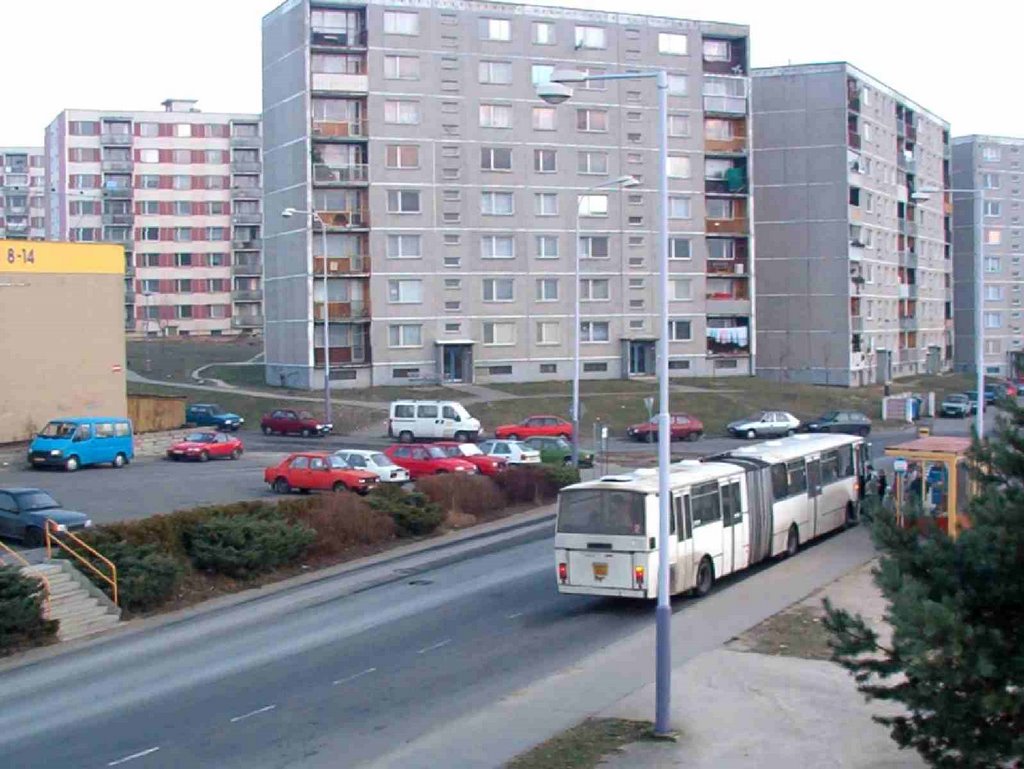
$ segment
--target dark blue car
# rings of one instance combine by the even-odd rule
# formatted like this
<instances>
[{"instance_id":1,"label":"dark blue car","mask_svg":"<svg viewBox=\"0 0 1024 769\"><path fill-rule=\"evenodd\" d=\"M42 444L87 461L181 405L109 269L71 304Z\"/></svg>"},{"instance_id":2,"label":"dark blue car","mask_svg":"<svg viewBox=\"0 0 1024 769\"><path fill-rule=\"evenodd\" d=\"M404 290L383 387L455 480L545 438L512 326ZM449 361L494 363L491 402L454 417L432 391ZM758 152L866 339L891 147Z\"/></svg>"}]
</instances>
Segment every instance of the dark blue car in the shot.
<instances>
[{"instance_id":1,"label":"dark blue car","mask_svg":"<svg viewBox=\"0 0 1024 769\"><path fill-rule=\"evenodd\" d=\"M194 404L188 407L186 414L186 422L199 426L208 426L227 431L237 431L245 420L241 416L224 410L218 404Z\"/></svg>"},{"instance_id":2,"label":"dark blue car","mask_svg":"<svg viewBox=\"0 0 1024 769\"><path fill-rule=\"evenodd\" d=\"M92 523L88 516L83 513L64 509L53 497L40 489L20 487L0 488L0 536L20 540L30 547L38 547L43 543L46 520L52 520L57 526L56 533L75 532L91 527Z\"/></svg>"}]
</instances>

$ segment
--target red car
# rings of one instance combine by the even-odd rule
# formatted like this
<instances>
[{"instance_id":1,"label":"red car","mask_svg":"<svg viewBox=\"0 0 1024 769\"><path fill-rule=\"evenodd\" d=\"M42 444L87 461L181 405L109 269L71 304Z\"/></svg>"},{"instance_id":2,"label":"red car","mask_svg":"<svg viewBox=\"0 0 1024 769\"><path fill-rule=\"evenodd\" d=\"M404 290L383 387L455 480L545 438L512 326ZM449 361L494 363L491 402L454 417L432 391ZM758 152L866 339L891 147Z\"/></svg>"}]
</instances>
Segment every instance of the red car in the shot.
<instances>
[{"instance_id":1,"label":"red car","mask_svg":"<svg viewBox=\"0 0 1024 769\"><path fill-rule=\"evenodd\" d=\"M294 489L304 492L314 490L350 491L361 494L366 494L378 484L378 476L374 473L353 468L338 456L320 452L292 453L278 465L266 468L264 472L264 480L277 493L288 493Z\"/></svg>"},{"instance_id":2,"label":"red car","mask_svg":"<svg viewBox=\"0 0 1024 769\"><path fill-rule=\"evenodd\" d=\"M412 479L432 475L457 472L476 473L477 469L475 465L465 459L451 458L441 447L429 444L422 445L392 445L383 451L395 464L408 470Z\"/></svg>"},{"instance_id":3,"label":"red car","mask_svg":"<svg viewBox=\"0 0 1024 769\"><path fill-rule=\"evenodd\" d=\"M172 445L166 452L167 458L173 460L193 460L203 462L217 458L221 458L237 460L245 450L242 441L223 432L202 431L188 434L185 439Z\"/></svg>"},{"instance_id":4,"label":"red car","mask_svg":"<svg viewBox=\"0 0 1024 769\"><path fill-rule=\"evenodd\" d=\"M537 436L551 436L562 437L570 441L574 432L572 423L559 417L551 416L530 416L518 424L498 426L495 431L495 437L499 439L516 440Z\"/></svg>"},{"instance_id":5,"label":"red car","mask_svg":"<svg viewBox=\"0 0 1024 769\"><path fill-rule=\"evenodd\" d=\"M430 444L439 448L449 457L465 460L473 464L481 474L493 477L507 468L507 461L502 458L485 454L481 450L475 443L460 443L452 441L442 441Z\"/></svg>"},{"instance_id":6,"label":"red car","mask_svg":"<svg viewBox=\"0 0 1024 769\"><path fill-rule=\"evenodd\" d=\"M700 420L685 414L672 414L671 418L671 440L678 440L695 441L703 437L704 427ZM658 436L658 421L656 419L651 421L637 424L628 428L627 435L635 441L656 441Z\"/></svg>"},{"instance_id":7,"label":"red car","mask_svg":"<svg viewBox=\"0 0 1024 769\"><path fill-rule=\"evenodd\" d=\"M274 433L285 434L299 434L305 437L316 436L323 437L332 431L334 425L315 418L310 412L287 409L278 409L261 417L261 430L266 436Z\"/></svg>"}]
</instances>

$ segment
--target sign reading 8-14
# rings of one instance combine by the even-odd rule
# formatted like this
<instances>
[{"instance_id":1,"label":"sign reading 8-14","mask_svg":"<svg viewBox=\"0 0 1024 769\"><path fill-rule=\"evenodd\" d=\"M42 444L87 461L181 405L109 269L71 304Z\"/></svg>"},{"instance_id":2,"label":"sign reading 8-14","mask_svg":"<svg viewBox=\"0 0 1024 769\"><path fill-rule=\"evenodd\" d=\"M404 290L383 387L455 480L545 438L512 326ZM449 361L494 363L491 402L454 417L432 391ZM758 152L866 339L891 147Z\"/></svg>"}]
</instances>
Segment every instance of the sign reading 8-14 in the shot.
<instances>
[{"instance_id":1,"label":"sign reading 8-14","mask_svg":"<svg viewBox=\"0 0 1024 769\"><path fill-rule=\"evenodd\" d=\"M0 240L0 272L15 273L94 274L124 274L125 268L124 250L122 246L110 244L89 244L57 242Z\"/></svg>"},{"instance_id":2,"label":"sign reading 8-14","mask_svg":"<svg viewBox=\"0 0 1024 769\"><path fill-rule=\"evenodd\" d=\"M6 250L6 263L9 265L14 265L19 263L24 264L35 264L35 251L31 248L22 248L18 249L11 247Z\"/></svg>"}]
</instances>

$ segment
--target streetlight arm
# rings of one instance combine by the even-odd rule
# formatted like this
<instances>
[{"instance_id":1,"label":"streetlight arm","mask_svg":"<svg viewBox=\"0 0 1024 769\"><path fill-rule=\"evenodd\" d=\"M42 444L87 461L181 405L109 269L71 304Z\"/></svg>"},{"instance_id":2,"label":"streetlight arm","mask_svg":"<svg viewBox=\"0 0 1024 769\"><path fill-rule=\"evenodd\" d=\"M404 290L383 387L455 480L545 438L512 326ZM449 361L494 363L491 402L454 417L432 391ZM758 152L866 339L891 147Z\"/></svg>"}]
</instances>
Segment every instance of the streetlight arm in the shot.
<instances>
[{"instance_id":1,"label":"streetlight arm","mask_svg":"<svg viewBox=\"0 0 1024 769\"><path fill-rule=\"evenodd\" d=\"M595 75L584 74L576 70L555 70L550 78L550 82L563 83L616 80L631 80L641 78L657 78L661 73L661 71L652 71L633 73L615 73Z\"/></svg>"}]
</instances>

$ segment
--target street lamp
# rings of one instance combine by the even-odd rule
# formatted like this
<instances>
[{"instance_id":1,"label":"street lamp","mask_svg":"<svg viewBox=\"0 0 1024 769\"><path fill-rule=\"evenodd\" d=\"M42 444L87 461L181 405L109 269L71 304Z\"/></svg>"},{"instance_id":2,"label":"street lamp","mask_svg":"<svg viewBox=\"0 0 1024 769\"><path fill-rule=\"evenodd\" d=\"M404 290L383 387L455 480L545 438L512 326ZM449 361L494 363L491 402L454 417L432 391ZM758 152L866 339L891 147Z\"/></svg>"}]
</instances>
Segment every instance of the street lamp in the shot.
<instances>
[{"instance_id":1,"label":"street lamp","mask_svg":"<svg viewBox=\"0 0 1024 769\"><path fill-rule=\"evenodd\" d=\"M659 383L660 407L658 435L659 499L659 548L658 593L656 615L656 703L655 734L668 736L671 732L669 722L671 671L670 631L671 627L669 547L671 504L670 497L670 464L669 367L669 271L668 206L668 138L667 134L668 112L668 75L664 70L594 75L574 70L554 70L548 82L537 85L537 95L548 104L559 105L573 97L573 91L569 83L617 80L655 79L658 99L659 185L660 218L659 227L660 257L660 341L657 368Z\"/></svg>"},{"instance_id":2,"label":"street lamp","mask_svg":"<svg viewBox=\"0 0 1024 769\"><path fill-rule=\"evenodd\" d=\"M149 325L151 313L153 292L147 291L143 291L143 296L146 300L145 312L143 328L146 358L145 359L144 371L148 373L151 371L151 347L152 343L149 337Z\"/></svg>"},{"instance_id":3,"label":"street lamp","mask_svg":"<svg viewBox=\"0 0 1024 769\"><path fill-rule=\"evenodd\" d=\"M976 429L979 440L984 437L985 397L984 393L985 371L984 336L984 240L983 228L984 210L984 188L951 188L923 187L911 195L911 199L916 202L929 200L931 194L945 193L974 195L975 209L975 230L974 234L975 250L975 359L977 382L977 406Z\"/></svg>"},{"instance_id":4,"label":"street lamp","mask_svg":"<svg viewBox=\"0 0 1024 769\"><path fill-rule=\"evenodd\" d=\"M629 174L610 181L589 187L577 194L574 253L575 253L574 330L574 347L573 351L574 361L572 387L572 415L573 430L572 453L572 467L579 468L580 418L580 399L581 355L580 351L581 335L580 327L581 321L580 257L580 222L582 201L590 192L602 189L636 187L640 182Z\"/></svg>"},{"instance_id":5,"label":"street lamp","mask_svg":"<svg viewBox=\"0 0 1024 769\"><path fill-rule=\"evenodd\" d=\"M281 215L285 218L290 218L296 215L303 215L309 217L311 222L315 220L320 222L322 242L321 248L322 254L322 275L324 290L324 305L323 322L324 344L324 420L326 424L332 424L332 414L330 384L330 330L328 280L327 236L326 225L324 221L316 211L309 211L288 207L283 210Z\"/></svg>"}]
</instances>

